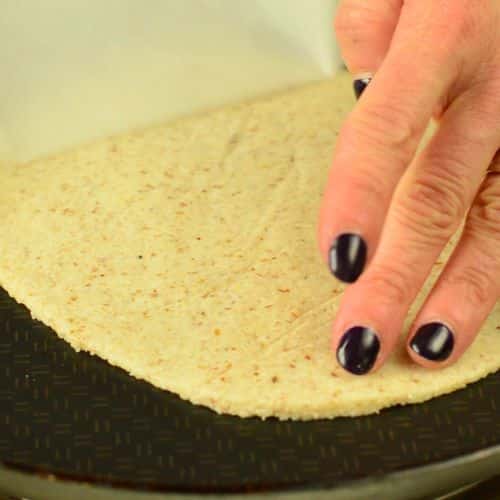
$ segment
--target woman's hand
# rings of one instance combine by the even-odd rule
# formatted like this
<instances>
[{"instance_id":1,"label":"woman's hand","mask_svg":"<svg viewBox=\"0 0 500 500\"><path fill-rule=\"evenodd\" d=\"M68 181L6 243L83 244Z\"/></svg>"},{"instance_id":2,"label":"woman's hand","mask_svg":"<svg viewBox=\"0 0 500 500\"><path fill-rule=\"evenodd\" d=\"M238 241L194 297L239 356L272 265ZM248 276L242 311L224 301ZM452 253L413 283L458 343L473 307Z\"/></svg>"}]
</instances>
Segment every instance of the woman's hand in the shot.
<instances>
[{"instance_id":1,"label":"woman's hand","mask_svg":"<svg viewBox=\"0 0 500 500\"><path fill-rule=\"evenodd\" d=\"M341 364L350 372L363 374L380 367L391 353L402 330L404 318L442 249L467 215L464 231L455 251L412 326L407 343L409 353L414 361L426 367L443 367L456 361L469 346L500 295L500 155L495 155L500 147L500 1L494 0L342 0L337 13L335 27L344 58L360 92L367 74L375 74L340 133L321 211L319 237L321 251L333 274L352 285L347 288L333 328L333 347ZM422 154L416 155L417 147L432 115L440 120L438 130Z\"/></svg>"}]
</instances>

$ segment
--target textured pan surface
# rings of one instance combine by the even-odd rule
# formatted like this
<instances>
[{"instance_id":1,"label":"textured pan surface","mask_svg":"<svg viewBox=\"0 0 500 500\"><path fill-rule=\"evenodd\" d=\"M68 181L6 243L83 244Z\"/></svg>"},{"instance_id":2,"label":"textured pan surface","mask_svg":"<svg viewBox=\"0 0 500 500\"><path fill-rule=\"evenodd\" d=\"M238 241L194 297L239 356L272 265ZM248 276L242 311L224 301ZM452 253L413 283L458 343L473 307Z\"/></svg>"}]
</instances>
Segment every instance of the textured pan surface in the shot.
<instances>
[{"instance_id":1,"label":"textured pan surface","mask_svg":"<svg viewBox=\"0 0 500 500\"><path fill-rule=\"evenodd\" d=\"M101 360L83 353L78 354L46 327L31 320L28 311L0 291L0 461L69 475L153 487L190 491L293 488L303 486L317 487L447 460L500 444L500 372L464 389L424 404L393 408L369 417L310 422L282 422L219 416L209 410L191 405L175 396L132 378Z\"/></svg>"}]
</instances>

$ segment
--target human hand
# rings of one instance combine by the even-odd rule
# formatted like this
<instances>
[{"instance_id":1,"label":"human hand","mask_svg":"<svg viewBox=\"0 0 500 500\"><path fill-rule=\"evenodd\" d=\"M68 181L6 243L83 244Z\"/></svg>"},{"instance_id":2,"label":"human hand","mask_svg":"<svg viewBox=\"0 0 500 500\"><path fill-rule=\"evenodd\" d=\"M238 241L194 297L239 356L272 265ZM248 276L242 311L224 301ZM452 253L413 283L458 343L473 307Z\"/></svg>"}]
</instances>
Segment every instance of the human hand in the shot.
<instances>
[{"instance_id":1,"label":"human hand","mask_svg":"<svg viewBox=\"0 0 500 500\"><path fill-rule=\"evenodd\" d=\"M442 249L466 217L464 229L456 249L416 318L408 336L407 350L414 361L429 368L446 366L456 361L472 342L500 295L500 156L497 152L500 146L500 2L492 0L343 0L338 8L335 26L344 59L353 76L375 74L340 132L320 214L319 235L320 249L333 274L352 285L347 288L333 327L332 344L341 365L352 373L363 374L380 367L394 348L410 306L426 279ZM432 115L440 120L438 130L421 154L416 154L417 147ZM355 85L359 94L365 88L362 80Z\"/></svg>"}]
</instances>

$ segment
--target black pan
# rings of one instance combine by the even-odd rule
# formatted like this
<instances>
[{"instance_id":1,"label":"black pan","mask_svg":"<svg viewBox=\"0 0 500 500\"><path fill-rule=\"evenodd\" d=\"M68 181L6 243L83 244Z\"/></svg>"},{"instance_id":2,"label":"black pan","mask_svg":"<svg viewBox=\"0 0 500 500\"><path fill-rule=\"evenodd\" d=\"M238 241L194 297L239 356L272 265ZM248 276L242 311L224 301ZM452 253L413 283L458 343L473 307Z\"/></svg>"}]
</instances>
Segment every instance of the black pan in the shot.
<instances>
[{"instance_id":1,"label":"black pan","mask_svg":"<svg viewBox=\"0 0 500 500\"><path fill-rule=\"evenodd\" d=\"M393 408L368 417L304 423L240 418L218 415L208 409L194 406L167 392L158 390L95 357L75 352L48 328L30 318L29 312L0 289L0 481L0 492L37 499L68 498L115 498L118 491L125 497L136 499L179 493L189 494L186 498L219 494L254 496L266 492L277 498L421 498L451 490L500 473L500 372L464 389L424 404Z\"/></svg>"}]
</instances>

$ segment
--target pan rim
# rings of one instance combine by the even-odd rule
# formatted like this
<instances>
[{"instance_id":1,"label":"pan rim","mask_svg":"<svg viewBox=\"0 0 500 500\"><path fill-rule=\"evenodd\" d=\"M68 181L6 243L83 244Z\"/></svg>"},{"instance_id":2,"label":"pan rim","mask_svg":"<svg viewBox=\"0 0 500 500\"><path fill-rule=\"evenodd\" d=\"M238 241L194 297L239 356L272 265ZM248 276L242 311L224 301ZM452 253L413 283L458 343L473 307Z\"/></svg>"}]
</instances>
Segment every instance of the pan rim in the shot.
<instances>
[{"instance_id":1,"label":"pan rim","mask_svg":"<svg viewBox=\"0 0 500 500\"><path fill-rule=\"evenodd\" d=\"M473 464L498 462L497 473L500 469L500 443L491 446L445 460L439 460L422 465L356 479L342 480L335 483L327 481L319 481L299 483L292 485L287 483L271 485L253 485L222 487L201 487L115 480L97 476L75 475L28 465L13 461L0 460L0 470L36 477L41 480L52 481L59 484L64 483L75 485L88 485L99 488L115 489L138 493L145 493L215 495L213 494L228 496L238 494L250 497L255 494L291 494L310 493L314 491L333 491L344 488L355 488L359 489L375 482L395 484L402 481L409 480L414 476L421 477L431 472L440 473Z\"/></svg>"}]
</instances>

